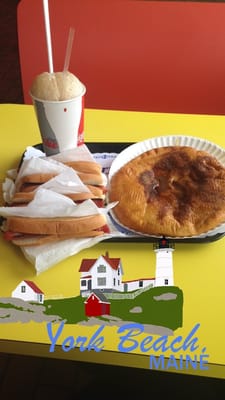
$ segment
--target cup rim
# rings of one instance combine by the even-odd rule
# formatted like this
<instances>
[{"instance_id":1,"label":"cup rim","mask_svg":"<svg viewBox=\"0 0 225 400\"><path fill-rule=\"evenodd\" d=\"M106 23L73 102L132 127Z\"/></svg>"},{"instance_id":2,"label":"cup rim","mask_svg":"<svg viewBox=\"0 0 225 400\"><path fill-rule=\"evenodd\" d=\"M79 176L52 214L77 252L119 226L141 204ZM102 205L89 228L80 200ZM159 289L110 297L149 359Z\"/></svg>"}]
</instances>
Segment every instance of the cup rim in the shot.
<instances>
[{"instance_id":1,"label":"cup rim","mask_svg":"<svg viewBox=\"0 0 225 400\"><path fill-rule=\"evenodd\" d=\"M61 103L59 104L67 103L73 101L78 98L84 96L86 92L86 86L82 83L83 88L82 92L78 95L72 98L64 100L47 100L39 98L35 96L29 90L30 97L34 100L41 102L48 103Z\"/></svg>"}]
</instances>

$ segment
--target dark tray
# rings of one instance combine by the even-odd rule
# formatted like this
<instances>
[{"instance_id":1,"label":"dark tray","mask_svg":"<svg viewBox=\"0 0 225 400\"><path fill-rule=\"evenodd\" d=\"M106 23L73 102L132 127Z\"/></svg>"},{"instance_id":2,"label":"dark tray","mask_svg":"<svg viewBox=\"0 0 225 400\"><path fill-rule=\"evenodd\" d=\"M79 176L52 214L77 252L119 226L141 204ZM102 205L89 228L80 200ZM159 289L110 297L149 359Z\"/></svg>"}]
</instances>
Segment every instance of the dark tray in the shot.
<instances>
[{"instance_id":1,"label":"dark tray","mask_svg":"<svg viewBox=\"0 0 225 400\"><path fill-rule=\"evenodd\" d=\"M118 154L132 144L131 142L87 142L85 143L92 154L97 153L118 153ZM223 233L219 233L211 236L207 236L200 238L190 238L180 239L178 238L170 239L171 242L176 243L210 243L219 240L225 236L225 232ZM145 243L158 243L159 238L150 237L144 236L128 236L126 237L122 237L106 239L109 242L117 242L140 243L138 242ZM38 144L33 146L38 149L43 151L42 144Z\"/></svg>"}]
</instances>

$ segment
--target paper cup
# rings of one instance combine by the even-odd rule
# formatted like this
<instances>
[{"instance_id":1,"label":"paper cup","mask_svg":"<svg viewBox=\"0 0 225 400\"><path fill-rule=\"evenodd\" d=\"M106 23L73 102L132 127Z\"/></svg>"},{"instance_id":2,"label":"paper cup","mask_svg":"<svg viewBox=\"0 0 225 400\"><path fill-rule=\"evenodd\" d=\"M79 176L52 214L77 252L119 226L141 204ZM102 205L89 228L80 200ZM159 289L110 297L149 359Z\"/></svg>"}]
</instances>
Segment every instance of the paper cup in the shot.
<instances>
[{"instance_id":1,"label":"paper cup","mask_svg":"<svg viewBox=\"0 0 225 400\"><path fill-rule=\"evenodd\" d=\"M79 145L84 143L84 97L86 92L86 88L83 84L83 90L80 95L68 100L58 101L51 101L39 99L34 96L30 93L33 103L42 139L43 149L47 156L56 154L63 151L77 147Z\"/></svg>"}]
</instances>

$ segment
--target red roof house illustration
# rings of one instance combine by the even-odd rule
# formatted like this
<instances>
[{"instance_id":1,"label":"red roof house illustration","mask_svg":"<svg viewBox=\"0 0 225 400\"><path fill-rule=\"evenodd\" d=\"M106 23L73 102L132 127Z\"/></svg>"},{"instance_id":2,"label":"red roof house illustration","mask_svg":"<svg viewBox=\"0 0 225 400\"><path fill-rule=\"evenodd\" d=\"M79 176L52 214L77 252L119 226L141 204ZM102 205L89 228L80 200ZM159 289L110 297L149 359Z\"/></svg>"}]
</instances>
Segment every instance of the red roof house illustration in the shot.
<instances>
[{"instance_id":1,"label":"red roof house illustration","mask_svg":"<svg viewBox=\"0 0 225 400\"><path fill-rule=\"evenodd\" d=\"M123 291L123 287L122 278L123 272L121 260L120 258L110 258L107 252L105 255L102 255L96 259L83 259L80 267L79 272L81 273L80 278L80 294L90 292L97 289L102 292Z\"/></svg>"},{"instance_id":2,"label":"red roof house illustration","mask_svg":"<svg viewBox=\"0 0 225 400\"><path fill-rule=\"evenodd\" d=\"M93 290L87 298L84 303L85 305L85 315L90 317L93 316L98 316L103 315L110 314L110 304L109 300L105 297L103 293L98 290Z\"/></svg>"},{"instance_id":3,"label":"red roof house illustration","mask_svg":"<svg viewBox=\"0 0 225 400\"><path fill-rule=\"evenodd\" d=\"M43 303L44 301L44 294L41 290L33 281L27 280L22 280L17 286L12 293L12 297L15 298L19 298L25 301L31 301L39 303Z\"/></svg>"},{"instance_id":4,"label":"red roof house illustration","mask_svg":"<svg viewBox=\"0 0 225 400\"><path fill-rule=\"evenodd\" d=\"M96 259L83 259L79 270L80 274L80 293L83 297L87 297L93 290L98 290L103 293L122 292L128 292L136 290L150 286L154 286L155 278L141 278L133 280L125 281L122 280L123 274L123 270L121 260L120 258L113 258L109 257L108 251L106 254L101 256Z\"/></svg>"}]
</instances>

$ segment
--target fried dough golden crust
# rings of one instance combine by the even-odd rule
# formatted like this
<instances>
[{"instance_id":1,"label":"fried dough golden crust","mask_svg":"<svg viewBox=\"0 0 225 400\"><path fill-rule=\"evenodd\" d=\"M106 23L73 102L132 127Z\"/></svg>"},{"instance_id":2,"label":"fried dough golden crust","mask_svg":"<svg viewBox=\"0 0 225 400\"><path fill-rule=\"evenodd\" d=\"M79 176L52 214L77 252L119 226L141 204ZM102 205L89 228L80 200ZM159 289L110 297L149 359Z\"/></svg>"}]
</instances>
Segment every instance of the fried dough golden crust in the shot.
<instances>
[{"instance_id":1,"label":"fried dough golden crust","mask_svg":"<svg viewBox=\"0 0 225 400\"><path fill-rule=\"evenodd\" d=\"M116 201L120 202L113 209L114 214L121 224L137 232L155 236L162 235L170 237L185 237L199 235L214 228L225 221L225 167L217 161L215 157L204 151L199 151L194 148L186 146L162 147L147 151L124 165L111 179L108 195L110 202Z\"/></svg>"}]
</instances>

